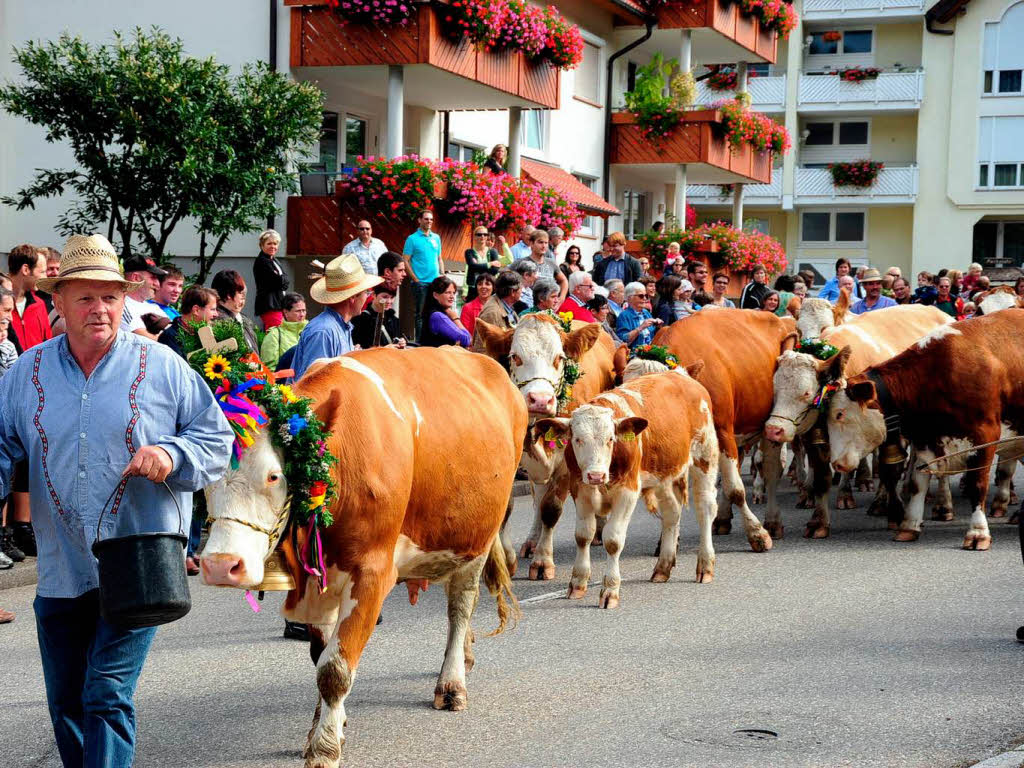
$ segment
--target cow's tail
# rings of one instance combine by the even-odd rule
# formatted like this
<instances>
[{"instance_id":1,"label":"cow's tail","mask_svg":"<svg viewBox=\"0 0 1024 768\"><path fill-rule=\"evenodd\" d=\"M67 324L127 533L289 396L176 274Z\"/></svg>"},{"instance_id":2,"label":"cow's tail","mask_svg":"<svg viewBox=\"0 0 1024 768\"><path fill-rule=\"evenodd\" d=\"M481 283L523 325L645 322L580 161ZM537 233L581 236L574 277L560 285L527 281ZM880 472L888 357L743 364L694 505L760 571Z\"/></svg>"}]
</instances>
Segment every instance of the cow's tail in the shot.
<instances>
[{"instance_id":1,"label":"cow's tail","mask_svg":"<svg viewBox=\"0 0 1024 768\"><path fill-rule=\"evenodd\" d=\"M499 620L499 624L495 631L487 636L494 636L503 632L511 618L514 625L521 616L521 610L517 599L512 589L512 582L499 532L493 539L483 572L483 579L490 593L496 601Z\"/></svg>"}]
</instances>

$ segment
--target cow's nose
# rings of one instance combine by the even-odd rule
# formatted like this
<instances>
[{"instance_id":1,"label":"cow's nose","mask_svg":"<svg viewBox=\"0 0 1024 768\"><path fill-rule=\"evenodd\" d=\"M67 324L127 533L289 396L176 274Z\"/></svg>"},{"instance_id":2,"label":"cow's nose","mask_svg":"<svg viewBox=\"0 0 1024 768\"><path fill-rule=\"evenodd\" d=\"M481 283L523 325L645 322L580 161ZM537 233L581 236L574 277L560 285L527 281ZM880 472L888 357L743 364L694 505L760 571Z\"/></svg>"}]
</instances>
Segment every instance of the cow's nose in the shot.
<instances>
[{"instance_id":1,"label":"cow's nose","mask_svg":"<svg viewBox=\"0 0 1024 768\"><path fill-rule=\"evenodd\" d=\"M530 411L548 413L554 401L553 395L534 392L530 392L527 397L527 403Z\"/></svg>"},{"instance_id":2,"label":"cow's nose","mask_svg":"<svg viewBox=\"0 0 1024 768\"><path fill-rule=\"evenodd\" d=\"M240 556L229 554L215 554L201 557L201 568L204 581L207 585L236 587L241 585L246 575L246 568Z\"/></svg>"},{"instance_id":3,"label":"cow's nose","mask_svg":"<svg viewBox=\"0 0 1024 768\"><path fill-rule=\"evenodd\" d=\"M782 442L784 437L784 432L781 427L770 425L766 425L765 430L765 434L768 439L774 442Z\"/></svg>"},{"instance_id":4,"label":"cow's nose","mask_svg":"<svg viewBox=\"0 0 1024 768\"><path fill-rule=\"evenodd\" d=\"M586 474L586 480L588 484L595 485L601 485L605 483L606 479L606 473L600 472L588 471Z\"/></svg>"}]
</instances>

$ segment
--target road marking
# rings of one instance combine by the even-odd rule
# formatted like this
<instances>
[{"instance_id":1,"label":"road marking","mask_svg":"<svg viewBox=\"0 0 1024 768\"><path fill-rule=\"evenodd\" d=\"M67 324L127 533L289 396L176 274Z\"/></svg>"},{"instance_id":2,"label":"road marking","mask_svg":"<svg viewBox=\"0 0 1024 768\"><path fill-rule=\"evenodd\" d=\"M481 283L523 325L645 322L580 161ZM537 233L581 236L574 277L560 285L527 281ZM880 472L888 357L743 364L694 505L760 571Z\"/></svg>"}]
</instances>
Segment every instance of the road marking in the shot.
<instances>
[{"instance_id":1,"label":"road marking","mask_svg":"<svg viewBox=\"0 0 1024 768\"><path fill-rule=\"evenodd\" d=\"M542 602L554 599L566 598L567 588L562 590L546 593L519 600L519 604L522 605ZM596 586L600 583L595 581L588 584L588 588Z\"/></svg>"}]
</instances>

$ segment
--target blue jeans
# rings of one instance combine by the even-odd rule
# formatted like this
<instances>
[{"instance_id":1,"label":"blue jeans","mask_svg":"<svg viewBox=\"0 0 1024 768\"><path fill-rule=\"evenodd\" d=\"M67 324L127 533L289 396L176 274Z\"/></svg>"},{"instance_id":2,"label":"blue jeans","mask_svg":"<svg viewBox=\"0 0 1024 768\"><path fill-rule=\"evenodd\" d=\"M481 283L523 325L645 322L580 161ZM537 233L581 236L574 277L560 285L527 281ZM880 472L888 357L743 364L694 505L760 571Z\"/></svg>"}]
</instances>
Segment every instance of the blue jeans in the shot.
<instances>
[{"instance_id":1,"label":"blue jeans","mask_svg":"<svg viewBox=\"0 0 1024 768\"><path fill-rule=\"evenodd\" d=\"M430 283L423 283L412 281L411 286L414 299L415 325L416 341L419 342L422 334L422 309L429 291Z\"/></svg>"},{"instance_id":2,"label":"blue jeans","mask_svg":"<svg viewBox=\"0 0 1024 768\"><path fill-rule=\"evenodd\" d=\"M64 765L87 768L112 768L132 765L135 751L136 722L133 695L139 675L156 631L156 627L119 631L100 618L98 589L76 598L35 597L34 606L49 711L59 752Z\"/></svg>"},{"instance_id":3,"label":"blue jeans","mask_svg":"<svg viewBox=\"0 0 1024 768\"><path fill-rule=\"evenodd\" d=\"M191 557L195 556L199 547L203 526L208 516L205 495L201 490L193 494L193 507L190 530L187 545L187 556Z\"/></svg>"}]
</instances>

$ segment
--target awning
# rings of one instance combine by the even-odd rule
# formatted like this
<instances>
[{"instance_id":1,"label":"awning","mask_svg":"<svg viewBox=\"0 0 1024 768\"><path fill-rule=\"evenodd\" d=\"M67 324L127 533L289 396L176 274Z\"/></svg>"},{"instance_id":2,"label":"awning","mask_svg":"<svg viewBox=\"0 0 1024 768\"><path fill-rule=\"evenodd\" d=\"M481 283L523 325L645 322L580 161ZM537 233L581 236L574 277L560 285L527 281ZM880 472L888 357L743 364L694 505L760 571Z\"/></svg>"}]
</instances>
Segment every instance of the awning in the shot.
<instances>
[{"instance_id":1,"label":"awning","mask_svg":"<svg viewBox=\"0 0 1024 768\"><path fill-rule=\"evenodd\" d=\"M569 173L560 168L525 158L521 158L521 176L543 186L552 188L568 200L576 204L579 209L589 215L604 217L619 215L620 211Z\"/></svg>"}]
</instances>

